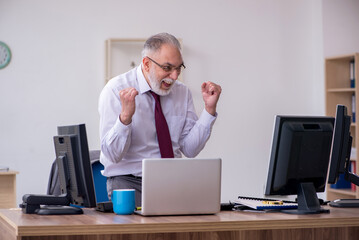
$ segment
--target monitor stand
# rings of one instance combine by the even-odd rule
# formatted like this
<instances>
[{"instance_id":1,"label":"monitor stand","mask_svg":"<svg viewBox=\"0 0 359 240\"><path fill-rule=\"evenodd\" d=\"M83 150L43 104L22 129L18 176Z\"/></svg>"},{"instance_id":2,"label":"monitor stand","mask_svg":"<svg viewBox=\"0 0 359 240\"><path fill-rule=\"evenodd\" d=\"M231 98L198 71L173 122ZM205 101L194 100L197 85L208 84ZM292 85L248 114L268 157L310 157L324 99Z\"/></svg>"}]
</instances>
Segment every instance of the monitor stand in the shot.
<instances>
[{"instance_id":1,"label":"monitor stand","mask_svg":"<svg viewBox=\"0 0 359 240\"><path fill-rule=\"evenodd\" d=\"M336 200L332 201L328 204L332 207L347 208L358 208L359 206L359 199L338 199ZM349 171L350 162L350 158L348 157L346 160L345 177L346 180L356 185L357 186L359 186L359 176L356 174ZM349 156L350 156L350 151L348 151Z\"/></svg>"},{"instance_id":2,"label":"monitor stand","mask_svg":"<svg viewBox=\"0 0 359 240\"><path fill-rule=\"evenodd\" d=\"M358 208L359 206L359 199L338 199L336 200L332 201L328 204L332 207L347 208Z\"/></svg>"},{"instance_id":3,"label":"monitor stand","mask_svg":"<svg viewBox=\"0 0 359 240\"><path fill-rule=\"evenodd\" d=\"M282 210L280 211L284 213L295 214L311 214L328 213L331 211L330 210L322 208L320 205L320 203L316 193L316 190L313 183L309 182L303 182L305 183L300 183L298 186L297 195L298 209L290 209Z\"/></svg>"},{"instance_id":4,"label":"monitor stand","mask_svg":"<svg viewBox=\"0 0 359 240\"><path fill-rule=\"evenodd\" d=\"M51 215L56 215L83 214L83 210L81 208L73 206L69 206L70 203L68 194L59 195L61 196L47 195L25 194L23 197L23 201L20 207L24 213L28 214Z\"/></svg>"},{"instance_id":5,"label":"monitor stand","mask_svg":"<svg viewBox=\"0 0 359 240\"><path fill-rule=\"evenodd\" d=\"M39 209L35 210L35 213L39 215L70 215L79 214L83 214L83 210L81 208L72 206L41 206Z\"/></svg>"}]
</instances>

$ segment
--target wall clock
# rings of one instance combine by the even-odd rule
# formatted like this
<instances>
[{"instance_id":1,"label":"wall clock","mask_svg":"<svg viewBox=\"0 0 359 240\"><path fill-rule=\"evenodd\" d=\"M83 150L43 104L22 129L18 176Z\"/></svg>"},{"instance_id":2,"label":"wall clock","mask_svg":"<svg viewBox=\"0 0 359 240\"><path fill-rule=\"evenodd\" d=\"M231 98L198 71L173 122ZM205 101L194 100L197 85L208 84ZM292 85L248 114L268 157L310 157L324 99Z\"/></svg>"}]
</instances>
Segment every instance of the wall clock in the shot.
<instances>
[{"instance_id":1,"label":"wall clock","mask_svg":"<svg viewBox=\"0 0 359 240\"><path fill-rule=\"evenodd\" d=\"M11 53L10 49L5 43L0 41L0 69L5 68L9 63L11 59Z\"/></svg>"}]
</instances>

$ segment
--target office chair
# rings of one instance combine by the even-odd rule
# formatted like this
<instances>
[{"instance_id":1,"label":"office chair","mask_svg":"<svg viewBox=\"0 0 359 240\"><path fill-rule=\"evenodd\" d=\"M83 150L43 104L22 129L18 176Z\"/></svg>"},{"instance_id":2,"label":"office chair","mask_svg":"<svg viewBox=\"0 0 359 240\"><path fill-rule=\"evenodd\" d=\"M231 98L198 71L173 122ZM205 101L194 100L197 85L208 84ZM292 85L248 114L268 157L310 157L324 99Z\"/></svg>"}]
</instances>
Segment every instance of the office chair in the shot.
<instances>
[{"instance_id":1,"label":"office chair","mask_svg":"<svg viewBox=\"0 0 359 240\"><path fill-rule=\"evenodd\" d=\"M93 173L93 177L96 197L96 201L98 202L102 202L109 201L108 197L107 192L106 184L107 178L102 175L100 171L104 169L104 166L100 163L99 159L100 155L100 151L98 150L91 150L93 151L89 151L90 159ZM58 167L55 160L52 165L49 178L47 190L47 194L50 195L59 195L61 194L59 177L58 176Z\"/></svg>"}]
</instances>

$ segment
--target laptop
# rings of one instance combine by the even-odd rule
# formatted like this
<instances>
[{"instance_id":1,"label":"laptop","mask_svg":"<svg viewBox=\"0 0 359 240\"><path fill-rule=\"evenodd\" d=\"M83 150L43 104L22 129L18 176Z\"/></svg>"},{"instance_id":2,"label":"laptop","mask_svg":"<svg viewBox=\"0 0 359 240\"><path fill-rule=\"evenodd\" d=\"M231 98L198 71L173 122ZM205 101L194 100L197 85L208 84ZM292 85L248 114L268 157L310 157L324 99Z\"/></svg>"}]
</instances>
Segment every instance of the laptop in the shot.
<instances>
[{"instance_id":1,"label":"laptop","mask_svg":"<svg viewBox=\"0 0 359 240\"><path fill-rule=\"evenodd\" d=\"M221 191L221 158L211 159L177 158L159 158L157 159L144 159L142 164L142 206L141 211L136 211L136 213L146 216L157 215L181 215L204 214L214 214L220 211Z\"/></svg>"}]
</instances>

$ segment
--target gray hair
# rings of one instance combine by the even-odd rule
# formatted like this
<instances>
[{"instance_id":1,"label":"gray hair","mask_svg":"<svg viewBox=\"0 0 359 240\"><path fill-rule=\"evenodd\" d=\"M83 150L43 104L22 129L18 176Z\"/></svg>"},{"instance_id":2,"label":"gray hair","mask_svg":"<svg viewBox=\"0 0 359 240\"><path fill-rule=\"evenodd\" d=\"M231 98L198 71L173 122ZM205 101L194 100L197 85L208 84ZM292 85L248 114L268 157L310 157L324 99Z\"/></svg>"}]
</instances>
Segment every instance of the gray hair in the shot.
<instances>
[{"instance_id":1,"label":"gray hair","mask_svg":"<svg viewBox=\"0 0 359 240\"><path fill-rule=\"evenodd\" d=\"M142 52L142 58L147 56L149 52L150 53L153 53L157 51L161 48L163 44L169 44L175 46L181 53L181 46L177 38L172 35L168 33L161 33L154 35L147 39L144 45Z\"/></svg>"}]
</instances>

